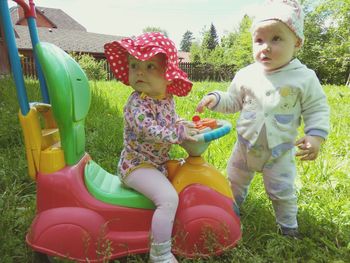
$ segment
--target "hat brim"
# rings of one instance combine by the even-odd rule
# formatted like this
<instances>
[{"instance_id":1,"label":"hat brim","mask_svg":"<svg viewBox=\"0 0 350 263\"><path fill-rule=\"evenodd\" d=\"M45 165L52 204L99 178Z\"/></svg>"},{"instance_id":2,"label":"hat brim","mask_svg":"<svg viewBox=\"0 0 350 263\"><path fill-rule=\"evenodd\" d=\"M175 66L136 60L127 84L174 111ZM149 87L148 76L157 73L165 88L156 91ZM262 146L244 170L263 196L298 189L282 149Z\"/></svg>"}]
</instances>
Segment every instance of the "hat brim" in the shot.
<instances>
[{"instance_id":1,"label":"hat brim","mask_svg":"<svg viewBox=\"0 0 350 263\"><path fill-rule=\"evenodd\" d=\"M187 74L178 67L177 54L171 53L163 47L161 46L150 43L146 45L137 45L133 39L129 38L125 38L120 41L113 41L104 45L105 55L112 71L115 77L126 85L130 85L129 80L128 56L130 55L141 61L145 61L160 53L165 54L167 62L166 64L165 79L171 82L167 87L167 92L179 96L186 96L192 88L192 82L188 79Z\"/></svg>"}]
</instances>

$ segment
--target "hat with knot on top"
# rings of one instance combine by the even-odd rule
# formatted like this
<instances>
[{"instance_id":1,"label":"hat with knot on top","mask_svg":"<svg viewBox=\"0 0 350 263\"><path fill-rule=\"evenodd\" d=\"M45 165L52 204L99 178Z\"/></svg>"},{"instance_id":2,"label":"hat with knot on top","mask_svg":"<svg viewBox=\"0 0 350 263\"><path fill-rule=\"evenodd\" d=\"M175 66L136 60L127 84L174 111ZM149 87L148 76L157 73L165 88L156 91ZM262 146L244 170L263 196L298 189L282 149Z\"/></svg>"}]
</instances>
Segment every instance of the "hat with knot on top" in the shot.
<instances>
[{"instance_id":1,"label":"hat with knot on top","mask_svg":"<svg viewBox=\"0 0 350 263\"><path fill-rule=\"evenodd\" d=\"M257 23L269 20L277 20L285 24L296 36L300 41L302 45L304 41L304 35L303 31L304 23L304 14L302 9L300 5L297 0L267 0L261 8L259 7L258 13L254 16L253 20L253 24L252 28L254 28Z\"/></svg>"},{"instance_id":2,"label":"hat with knot on top","mask_svg":"<svg viewBox=\"0 0 350 263\"><path fill-rule=\"evenodd\" d=\"M192 84L188 78L186 73L179 68L177 50L174 43L164 35L158 32L152 32L143 34L135 38L124 38L119 41L104 44L105 55L110 65L112 71L116 78L123 82L125 85L129 85L129 79L128 56L130 55L139 60L144 61L148 60L157 54L161 53L166 55L166 62L165 79L171 82L167 87L167 92L179 96L186 96L190 91L192 87Z\"/></svg>"}]
</instances>

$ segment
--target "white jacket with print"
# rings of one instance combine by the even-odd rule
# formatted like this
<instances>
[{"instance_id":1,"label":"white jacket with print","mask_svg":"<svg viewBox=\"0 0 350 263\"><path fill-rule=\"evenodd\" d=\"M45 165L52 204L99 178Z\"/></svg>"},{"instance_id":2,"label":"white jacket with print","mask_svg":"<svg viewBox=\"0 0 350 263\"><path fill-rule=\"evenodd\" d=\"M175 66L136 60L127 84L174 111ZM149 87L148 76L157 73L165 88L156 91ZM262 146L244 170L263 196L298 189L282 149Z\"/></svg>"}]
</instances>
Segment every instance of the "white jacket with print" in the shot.
<instances>
[{"instance_id":1,"label":"white jacket with print","mask_svg":"<svg viewBox=\"0 0 350 263\"><path fill-rule=\"evenodd\" d=\"M294 59L287 65L282 68L272 72L266 73L259 64L255 63L248 66L238 71L227 91L228 92L216 91L214 92L219 99L218 104L212 109L217 112L230 113L241 112L237 124L237 132L248 144L253 145L257 139L260 132L265 124L268 144L270 149L282 144L289 144L293 145L298 133L298 128L301 123L302 118L304 122L304 130L305 134L319 136L326 138L329 131L329 115L330 111L325 94L314 71L308 68L297 59Z\"/></svg>"}]
</instances>

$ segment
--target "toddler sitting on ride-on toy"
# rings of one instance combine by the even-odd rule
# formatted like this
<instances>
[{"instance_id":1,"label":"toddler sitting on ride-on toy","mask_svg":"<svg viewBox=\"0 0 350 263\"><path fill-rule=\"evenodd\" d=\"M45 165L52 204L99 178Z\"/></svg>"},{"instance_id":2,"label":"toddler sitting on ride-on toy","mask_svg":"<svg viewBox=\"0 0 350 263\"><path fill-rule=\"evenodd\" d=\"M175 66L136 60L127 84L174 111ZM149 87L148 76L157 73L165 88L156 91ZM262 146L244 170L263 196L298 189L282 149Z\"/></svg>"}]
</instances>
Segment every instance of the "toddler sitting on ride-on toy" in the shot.
<instances>
[{"instance_id":1,"label":"toddler sitting on ride-on toy","mask_svg":"<svg viewBox=\"0 0 350 263\"><path fill-rule=\"evenodd\" d=\"M177 262L171 251L171 235L178 202L178 194L167 178L167 170L165 164L169 159L169 151L172 144L179 144L186 140L195 140L192 136L198 133L197 129L188 122L182 121L176 113L173 95L185 96L190 92L192 85L187 76L178 66L177 50L173 42L160 33L146 33L134 39L127 38L104 45L106 56L115 77L135 90L130 96L124 108L124 146L118 166L118 173L125 184L146 196L154 202L156 209L152 218L150 258L152 262Z\"/></svg>"}]
</instances>

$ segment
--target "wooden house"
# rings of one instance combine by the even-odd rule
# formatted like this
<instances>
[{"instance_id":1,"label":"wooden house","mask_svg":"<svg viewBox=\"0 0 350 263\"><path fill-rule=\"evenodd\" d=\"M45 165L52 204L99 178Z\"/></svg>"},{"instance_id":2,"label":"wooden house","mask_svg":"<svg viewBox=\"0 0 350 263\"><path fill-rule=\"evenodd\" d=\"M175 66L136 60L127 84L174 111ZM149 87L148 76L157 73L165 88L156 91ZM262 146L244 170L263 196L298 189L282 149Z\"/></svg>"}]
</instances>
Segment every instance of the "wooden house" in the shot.
<instances>
[{"instance_id":1,"label":"wooden house","mask_svg":"<svg viewBox=\"0 0 350 263\"><path fill-rule=\"evenodd\" d=\"M60 9L43 7L36 6L36 13L37 17L36 22L40 41L53 43L69 53L73 52L85 54L89 54L98 59L104 58L104 51L103 47L105 43L121 39L121 36L108 35L88 32L85 27L80 24L75 20ZM10 13L16 39L18 50L24 59L26 64L32 63L33 59L33 51L26 19L22 8L18 6L10 8ZM6 46L3 37L3 28L0 29L0 74L7 74L10 70Z\"/></svg>"}]
</instances>

